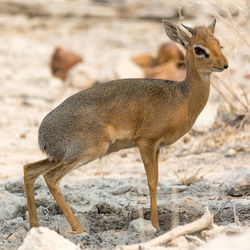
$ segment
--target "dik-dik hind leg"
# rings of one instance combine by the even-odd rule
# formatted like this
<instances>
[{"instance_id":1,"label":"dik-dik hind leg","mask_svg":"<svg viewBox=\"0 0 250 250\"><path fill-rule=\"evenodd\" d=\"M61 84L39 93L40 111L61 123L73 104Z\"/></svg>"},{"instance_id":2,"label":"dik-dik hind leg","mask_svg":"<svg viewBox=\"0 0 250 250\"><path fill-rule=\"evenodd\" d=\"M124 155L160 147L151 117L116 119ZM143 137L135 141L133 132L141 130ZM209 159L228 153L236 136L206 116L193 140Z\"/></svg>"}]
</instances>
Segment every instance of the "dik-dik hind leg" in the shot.
<instances>
[{"instance_id":1,"label":"dik-dik hind leg","mask_svg":"<svg viewBox=\"0 0 250 250\"><path fill-rule=\"evenodd\" d=\"M110 144L107 142L102 141L98 144L93 145L89 145L88 153L80 159L68 164L63 165L53 169L47 172L43 175L47 185L51 193L60 207L66 218L70 224L73 231L75 231L80 234L80 233L84 232L79 222L68 205L63 196L60 190L59 185L60 180L68 173L75 168L80 167L80 166L85 164L102 156L106 153Z\"/></svg>"},{"instance_id":2,"label":"dik-dik hind leg","mask_svg":"<svg viewBox=\"0 0 250 250\"><path fill-rule=\"evenodd\" d=\"M54 163L50 163L48 159L43 159L45 160L38 161L33 163L27 164L23 167L24 171L24 183L26 195L28 211L29 213L30 225L31 229L33 227L38 227L39 225L38 219L36 211L36 207L34 191L34 184L38 176L52 168L56 166L56 164Z\"/></svg>"},{"instance_id":3,"label":"dik-dik hind leg","mask_svg":"<svg viewBox=\"0 0 250 250\"><path fill-rule=\"evenodd\" d=\"M73 231L75 231L79 234L83 232L84 232L79 222L68 205L63 196L60 190L59 185L60 180L69 172L76 166L77 162L73 162L73 163L65 165L59 166L56 168L44 174L43 176L48 187L51 193L60 207L65 216L70 224Z\"/></svg>"},{"instance_id":4,"label":"dik-dik hind leg","mask_svg":"<svg viewBox=\"0 0 250 250\"><path fill-rule=\"evenodd\" d=\"M159 228L158 214L157 209L157 201L156 196L158 181L158 159L159 151L156 147L154 143L144 141L142 142L137 143L144 165L147 177L150 194L150 219L152 223L152 224L155 228Z\"/></svg>"}]
</instances>

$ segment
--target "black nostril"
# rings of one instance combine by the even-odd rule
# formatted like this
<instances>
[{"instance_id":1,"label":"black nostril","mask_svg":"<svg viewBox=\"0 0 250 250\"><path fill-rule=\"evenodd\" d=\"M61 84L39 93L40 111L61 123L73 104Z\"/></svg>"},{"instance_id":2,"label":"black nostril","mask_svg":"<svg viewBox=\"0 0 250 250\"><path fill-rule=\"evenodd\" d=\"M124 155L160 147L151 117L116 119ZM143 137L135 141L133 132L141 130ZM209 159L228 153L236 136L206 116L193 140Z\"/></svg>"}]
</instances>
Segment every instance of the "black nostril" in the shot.
<instances>
[{"instance_id":1,"label":"black nostril","mask_svg":"<svg viewBox=\"0 0 250 250\"><path fill-rule=\"evenodd\" d=\"M228 67L228 65L226 65L225 64L224 69L227 69Z\"/></svg>"}]
</instances>

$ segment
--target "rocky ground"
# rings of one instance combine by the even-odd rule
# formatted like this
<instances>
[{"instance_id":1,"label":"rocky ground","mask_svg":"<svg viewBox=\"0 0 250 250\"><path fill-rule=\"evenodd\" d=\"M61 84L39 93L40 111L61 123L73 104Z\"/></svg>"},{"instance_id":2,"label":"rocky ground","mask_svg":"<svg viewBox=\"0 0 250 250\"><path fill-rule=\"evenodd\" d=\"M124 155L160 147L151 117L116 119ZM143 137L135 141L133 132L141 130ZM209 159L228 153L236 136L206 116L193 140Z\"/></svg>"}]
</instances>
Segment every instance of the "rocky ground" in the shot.
<instances>
[{"instance_id":1,"label":"rocky ground","mask_svg":"<svg viewBox=\"0 0 250 250\"><path fill-rule=\"evenodd\" d=\"M161 230L156 232L144 219L143 224L137 218L142 217L149 220L149 193L142 163L137 149L131 149L118 152L82 167L67 175L61 182L61 189L72 209L82 222L87 232L77 236L72 234L62 213L46 187L42 178L38 180L35 187L38 215L41 226L54 230L84 249L112 249L119 245L141 242L159 235L177 225L182 225L200 218L206 205L213 211L215 223L227 227L234 225L243 228L250 226L250 127L248 123L243 124L237 115L230 111L222 98L212 89L210 100L207 107L195 125L193 130L170 147L162 148L160 156L160 174L158 190L158 207ZM67 17L59 13L73 10L65 8L53 15L43 9L43 13L30 14L31 7L26 8L26 14L20 14L18 8L11 11L4 5L7 10L0 15L1 38L0 43L0 84L1 88L0 99L0 128L1 132L0 149L0 249L17 249L23 242L29 231L29 223L24 190L22 166L26 163L44 158L37 145L37 132L39 124L46 114L68 96L87 86L91 82L120 77L143 76L143 71L131 62L131 57L143 53L155 54L161 43L167 40L160 23L157 19L160 15L148 18L147 6L140 13L141 19L134 18L136 14L129 18L114 18L118 10L106 12L107 17L100 18L100 12L104 13L102 4L96 17L96 12L92 12L92 17L84 18L77 16ZM225 48L232 70L223 74L224 79L230 80L237 93L236 86L240 79L240 86L249 91L249 53L249 47L244 46L244 39L237 38L237 49L233 50L232 44L227 42L227 37L221 26L229 24L219 19L218 26L218 36ZM62 46L83 56L81 84L73 82L66 84L51 75L49 63L52 52L56 46ZM168 14L172 19L178 11L174 9ZM187 23L197 22L198 18L192 17ZM203 23L208 23L209 16L204 16Z\"/></svg>"}]
</instances>

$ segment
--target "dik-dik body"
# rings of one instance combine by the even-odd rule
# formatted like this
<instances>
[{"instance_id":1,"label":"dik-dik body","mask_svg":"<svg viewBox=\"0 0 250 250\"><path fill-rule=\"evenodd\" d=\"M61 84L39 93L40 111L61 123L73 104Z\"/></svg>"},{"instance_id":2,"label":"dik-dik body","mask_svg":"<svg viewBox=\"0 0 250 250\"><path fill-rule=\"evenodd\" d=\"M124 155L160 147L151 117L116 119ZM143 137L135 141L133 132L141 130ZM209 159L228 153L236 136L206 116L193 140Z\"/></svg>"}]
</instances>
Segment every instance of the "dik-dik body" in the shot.
<instances>
[{"instance_id":1,"label":"dik-dik body","mask_svg":"<svg viewBox=\"0 0 250 250\"><path fill-rule=\"evenodd\" d=\"M208 99L210 86L210 74L215 71L222 71L228 67L228 63L221 50L220 42L214 37L215 20L207 27L199 27L191 28L184 26L192 36L187 35L182 29L166 21L163 22L165 30L170 39L183 45L186 50L186 61L187 75L185 80L181 82L176 82L164 80L144 79L127 79L117 80L97 85L89 89L80 92L67 99L44 118L39 129L39 143L41 150L45 152L48 158L37 162L24 165L24 180L31 228L39 225L36 210L34 191L34 183L37 177L42 174L52 194L59 205L74 231L81 233L83 229L67 204L59 189L59 181L70 171L102 156L125 148L138 147L145 167L150 193L151 221L155 228L159 228L156 197L158 178L158 154L161 146L172 144L189 130L204 107Z\"/></svg>"}]
</instances>

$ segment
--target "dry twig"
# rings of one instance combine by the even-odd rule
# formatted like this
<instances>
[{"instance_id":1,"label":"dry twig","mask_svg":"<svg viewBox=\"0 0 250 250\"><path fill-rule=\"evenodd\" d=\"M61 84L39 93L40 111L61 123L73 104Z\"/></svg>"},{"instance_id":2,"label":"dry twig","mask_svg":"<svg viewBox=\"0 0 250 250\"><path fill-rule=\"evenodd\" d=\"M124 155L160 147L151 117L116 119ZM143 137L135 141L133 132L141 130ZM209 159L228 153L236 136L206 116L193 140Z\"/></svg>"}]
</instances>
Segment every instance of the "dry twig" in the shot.
<instances>
[{"instance_id":1,"label":"dry twig","mask_svg":"<svg viewBox=\"0 0 250 250\"><path fill-rule=\"evenodd\" d=\"M217 81L218 79L230 93L234 99L234 100L238 100L241 105L243 106L246 111L250 110L248 108L248 104L243 102L241 99L236 93L229 85L226 81L219 77L216 77ZM244 98L246 98L245 96Z\"/></svg>"},{"instance_id":2,"label":"dry twig","mask_svg":"<svg viewBox=\"0 0 250 250\"><path fill-rule=\"evenodd\" d=\"M172 240L177 237L199 231L213 226L213 216L209 210L207 206L204 215L199 219L191 223L181 226L179 226L168 232L154 239L144 243L135 244L127 246L122 246L121 249L124 250L132 250L147 249L154 246L159 246Z\"/></svg>"},{"instance_id":3,"label":"dry twig","mask_svg":"<svg viewBox=\"0 0 250 250\"><path fill-rule=\"evenodd\" d=\"M234 105L232 100L230 100L230 98L223 93L213 81L211 81L212 86L214 87L223 98L234 110L237 110L236 106Z\"/></svg>"},{"instance_id":4,"label":"dry twig","mask_svg":"<svg viewBox=\"0 0 250 250\"><path fill-rule=\"evenodd\" d=\"M237 226L241 226L239 219L236 212L235 204L232 202L231 202L233 210L234 217L235 221L235 223Z\"/></svg>"}]
</instances>

